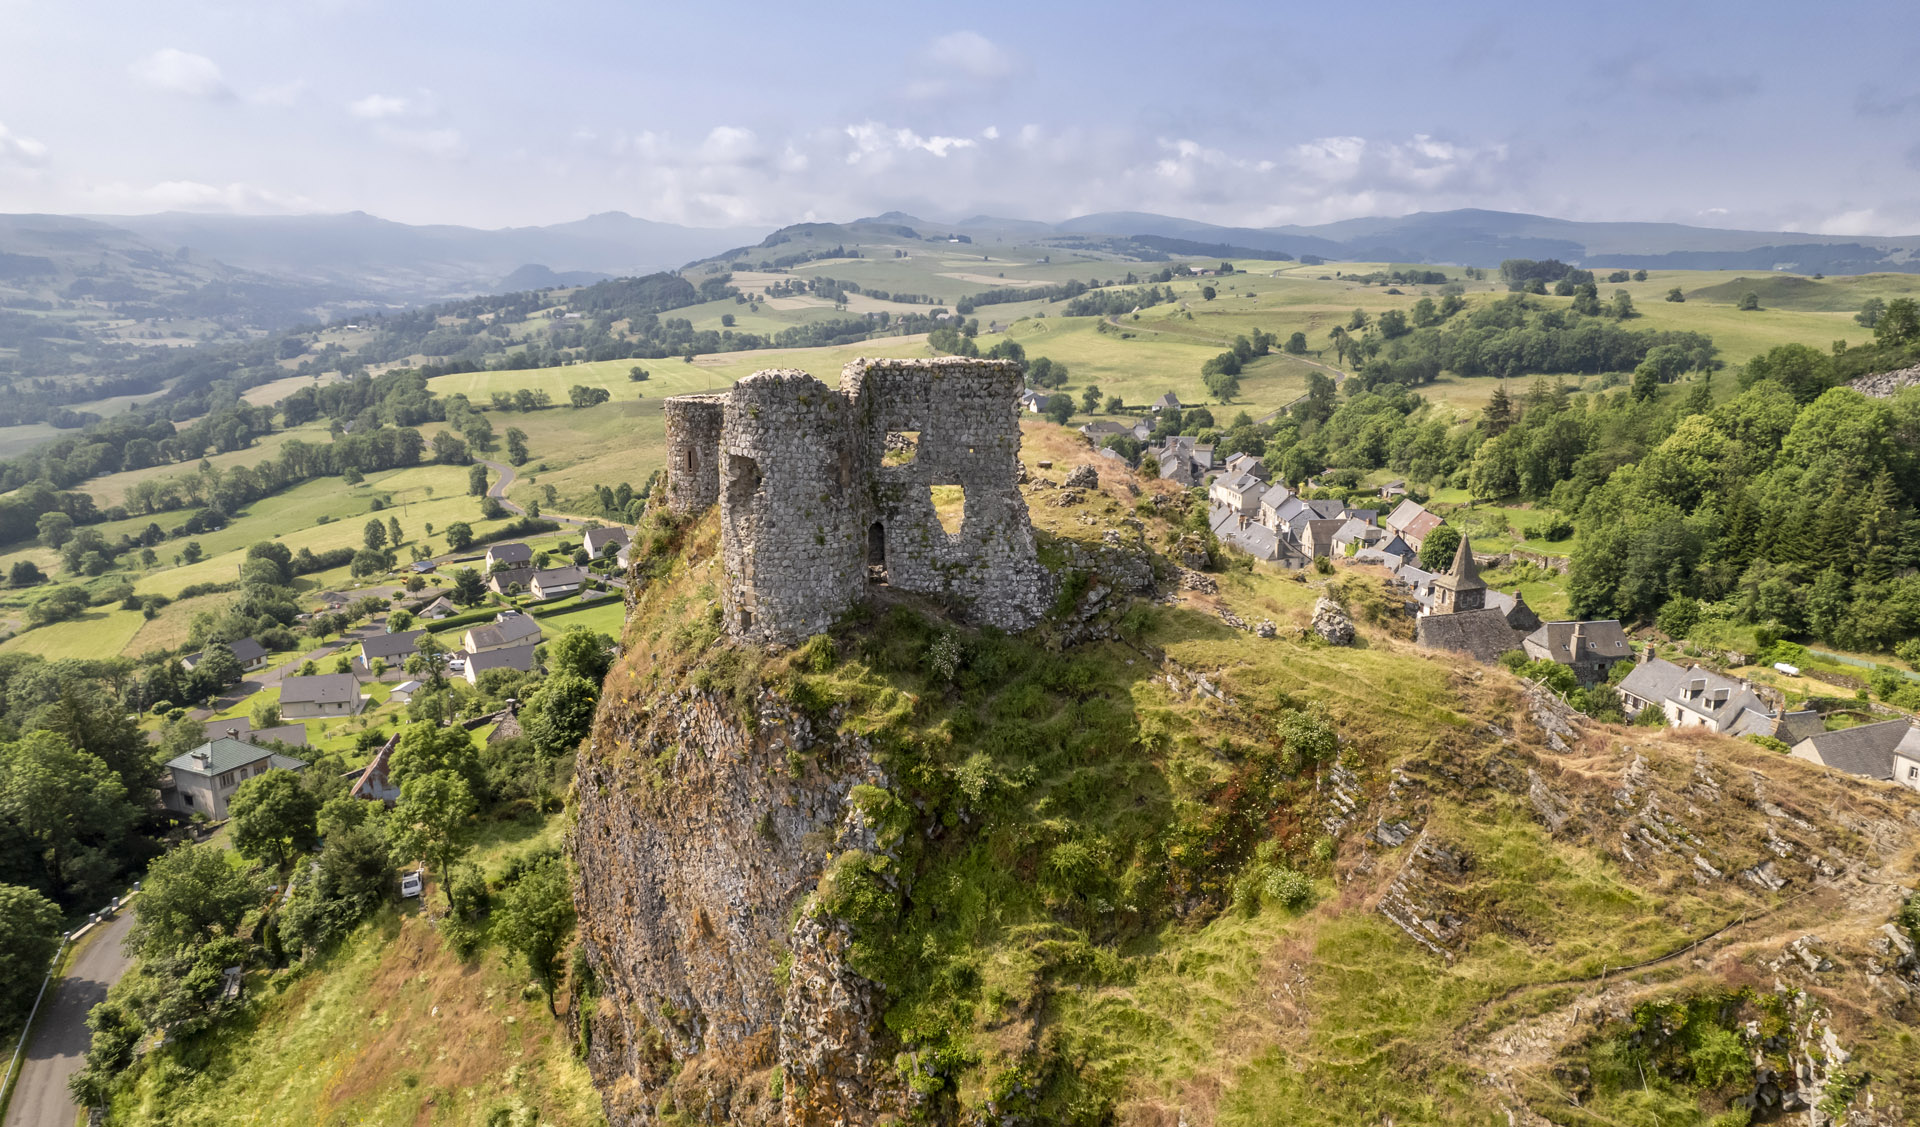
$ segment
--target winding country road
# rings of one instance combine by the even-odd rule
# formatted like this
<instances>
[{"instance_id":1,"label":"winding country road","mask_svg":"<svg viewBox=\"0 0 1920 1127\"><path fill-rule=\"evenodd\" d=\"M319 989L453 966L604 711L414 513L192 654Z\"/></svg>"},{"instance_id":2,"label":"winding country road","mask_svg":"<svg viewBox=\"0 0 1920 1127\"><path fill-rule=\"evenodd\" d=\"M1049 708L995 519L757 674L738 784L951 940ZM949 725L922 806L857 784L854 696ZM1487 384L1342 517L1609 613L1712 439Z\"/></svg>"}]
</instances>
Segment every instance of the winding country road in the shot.
<instances>
[{"instance_id":1,"label":"winding country road","mask_svg":"<svg viewBox=\"0 0 1920 1127\"><path fill-rule=\"evenodd\" d=\"M507 491L517 477L516 469L508 464L487 459L476 459L479 463L488 467L497 477L488 489L488 496L497 500L510 513L516 516L525 516L525 511L523 507L508 499ZM543 511L539 518L575 526L596 525L617 525L624 522L603 518L593 518Z\"/></svg>"},{"instance_id":2,"label":"winding country road","mask_svg":"<svg viewBox=\"0 0 1920 1127\"><path fill-rule=\"evenodd\" d=\"M23 1059L20 1075L2 1127L71 1127L79 1111L68 1091L68 1080L81 1069L91 1036L84 1022L93 1006L106 999L107 990L131 967L133 960L123 949L123 941L135 918L131 909L125 909L114 919L88 935L64 977L50 988L52 992Z\"/></svg>"}]
</instances>

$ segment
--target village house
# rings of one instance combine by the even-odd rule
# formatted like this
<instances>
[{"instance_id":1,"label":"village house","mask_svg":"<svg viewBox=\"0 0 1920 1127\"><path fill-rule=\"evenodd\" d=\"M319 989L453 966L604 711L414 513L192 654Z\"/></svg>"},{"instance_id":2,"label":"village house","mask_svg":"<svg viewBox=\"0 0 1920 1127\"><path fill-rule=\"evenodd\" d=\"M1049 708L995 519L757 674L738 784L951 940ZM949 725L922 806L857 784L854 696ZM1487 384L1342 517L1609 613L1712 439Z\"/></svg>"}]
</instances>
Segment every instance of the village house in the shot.
<instances>
[{"instance_id":1,"label":"village house","mask_svg":"<svg viewBox=\"0 0 1920 1127\"><path fill-rule=\"evenodd\" d=\"M1525 637L1521 647L1530 660L1548 660L1570 667L1581 684L1591 685L1606 681L1613 666L1632 657L1632 651L1621 624L1616 620L1595 620L1591 621L1565 621L1544 623Z\"/></svg>"},{"instance_id":2,"label":"village house","mask_svg":"<svg viewBox=\"0 0 1920 1127\"><path fill-rule=\"evenodd\" d=\"M533 555L531 548L523 542L509 542L490 545L485 556L485 565L487 570L491 572L503 566L511 568L530 567Z\"/></svg>"},{"instance_id":3,"label":"village house","mask_svg":"<svg viewBox=\"0 0 1920 1127\"><path fill-rule=\"evenodd\" d=\"M1894 782L1920 791L1920 729L1906 718L1888 721L1810 735L1792 746L1791 753L1794 757L1861 777Z\"/></svg>"},{"instance_id":4,"label":"village house","mask_svg":"<svg viewBox=\"0 0 1920 1127\"><path fill-rule=\"evenodd\" d=\"M1214 535L1223 543L1257 559L1273 563L1290 570L1305 568L1310 561L1300 550L1279 533L1253 519L1233 506L1223 503L1215 503L1210 506L1209 522Z\"/></svg>"},{"instance_id":5,"label":"village house","mask_svg":"<svg viewBox=\"0 0 1920 1127\"><path fill-rule=\"evenodd\" d=\"M1169 390L1151 404L1150 410L1156 414L1168 409L1181 409L1181 404L1174 392Z\"/></svg>"},{"instance_id":6,"label":"village house","mask_svg":"<svg viewBox=\"0 0 1920 1127\"><path fill-rule=\"evenodd\" d=\"M254 672L266 667L268 655L266 648L252 638L247 637L225 644L238 661L243 672ZM192 672L202 661L207 651L203 650L185 655L179 659L184 671Z\"/></svg>"},{"instance_id":7,"label":"village house","mask_svg":"<svg viewBox=\"0 0 1920 1127\"><path fill-rule=\"evenodd\" d=\"M456 607L444 596L439 596L418 611L416 617L432 621L441 620L459 613Z\"/></svg>"},{"instance_id":8,"label":"village house","mask_svg":"<svg viewBox=\"0 0 1920 1127\"><path fill-rule=\"evenodd\" d=\"M396 803L400 794L399 788L393 784L389 776L389 759L399 742L400 734L397 730L378 750L365 769L357 773L350 793L352 797L369 801L381 801L388 805Z\"/></svg>"},{"instance_id":9,"label":"village house","mask_svg":"<svg viewBox=\"0 0 1920 1127\"><path fill-rule=\"evenodd\" d=\"M1018 402L1022 410L1029 413L1044 413L1052 397L1047 394L1029 389L1019 395Z\"/></svg>"},{"instance_id":10,"label":"village house","mask_svg":"<svg viewBox=\"0 0 1920 1127\"><path fill-rule=\"evenodd\" d=\"M480 675L491 669L509 669L528 673L533 667L536 644L530 644L490 650L468 655L462 674L469 684L477 685Z\"/></svg>"},{"instance_id":11,"label":"village house","mask_svg":"<svg viewBox=\"0 0 1920 1127\"><path fill-rule=\"evenodd\" d=\"M410 703L413 695L418 692L422 684L419 680L410 679L394 686L390 691L388 698L389 702L403 704Z\"/></svg>"},{"instance_id":12,"label":"village house","mask_svg":"<svg viewBox=\"0 0 1920 1127\"><path fill-rule=\"evenodd\" d=\"M1417 553L1424 544L1426 537L1445 522L1410 499L1401 501L1382 523L1384 527L1398 536Z\"/></svg>"},{"instance_id":13,"label":"village house","mask_svg":"<svg viewBox=\"0 0 1920 1127\"><path fill-rule=\"evenodd\" d=\"M357 715L369 698L360 695L358 680L350 673L287 677L281 685L280 706L282 716L291 719L314 719Z\"/></svg>"},{"instance_id":14,"label":"village house","mask_svg":"<svg viewBox=\"0 0 1920 1127\"><path fill-rule=\"evenodd\" d=\"M470 655L536 643L542 639L542 630L537 620L528 615L513 611L504 611L496 615L492 623L470 627L463 636L463 650Z\"/></svg>"},{"instance_id":15,"label":"village house","mask_svg":"<svg viewBox=\"0 0 1920 1127\"><path fill-rule=\"evenodd\" d=\"M503 596L524 592L529 589L534 572L532 566L505 568L493 571L488 575L486 585L492 593Z\"/></svg>"},{"instance_id":16,"label":"village house","mask_svg":"<svg viewBox=\"0 0 1920 1127\"><path fill-rule=\"evenodd\" d=\"M387 671L397 676L407 659L418 652L418 639L426 633L425 629L372 635L362 641L360 654L356 660L358 669L371 675L372 664L376 659L384 661Z\"/></svg>"},{"instance_id":17,"label":"village house","mask_svg":"<svg viewBox=\"0 0 1920 1127\"><path fill-rule=\"evenodd\" d=\"M1263 482L1271 482L1271 475L1263 461L1251 454L1241 451L1230 456L1221 463L1222 472L1228 474L1246 472Z\"/></svg>"},{"instance_id":18,"label":"village house","mask_svg":"<svg viewBox=\"0 0 1920 1127\"><path fill-rule=\"evenodd\" d=\"M1380 487L1379 496L1384 500L1391 500L1404 497L1408 494L1404 480L1393 480Z\"/></svg>"},{"instance_id":19,"label":"village house","mask_svg":"<svg viewBox=\"0 0 1920 1127\"><path fill-rule=\"evenodd\" d=\"M1752 689L1749 684L1695 665L1686 668L1660 658L1646 657L1616 687L1624 713L1631 719L1647 708L1660 709L1670 727L1703 727L1709 730L1734 735L1774 735L1778 717Z\"/></svg>"},{"instance_id":20,"label":"village house","mask_svg":"<svg viewBox=\"0 0 1920 1127\"><path fill-rule=\"evenodd\" d=\"M587 568L569 565L561 567L534 571L530 579L529 589L537 600L548 600L579 592L587 575Z\"/></svg>"},{"instance_id":21,"label":"village house","mask_svg":"<svg viewBox=\"0 0 1920 1127\"><path fill-rule=\"evenodd\" d=\"M1107 438L1124 435L1129 436L1133 434L1132 424L1106 420L1096 420L1083 425L1077 429L1096 446L1100 446Z\"/></svg>"},{"instance_id":22,"label":"village house","mask_svg":"<svg viewBox=\"0 0 1920 1127\"><path fill-rule=\"evenodd\" d=\"M1201 445L1195 436L1171 435L1163 444L1150 448L1148 452L1159 464L1161 478L1186 486L1202 484L1208 474L1215 470L1212 445Z\"/></svg>"},{"instance_id":23,"label":"village house","mask_svg":"<svg viewBox=\"0 0 1920 1127\"><path fill-rule=\"evenodd\" d=\"M1258 512L1261 499L1268 489L1266 483L1246 469L1227 471L1215 479L1209 487L1209 499L1212 503L1229 507L1237 514L1251 516Z\"/></svg>"},{"instance_id":24,"label":"village house","mask_svg":"<svg viewBox=\"0 0 1920 1127\"><path fill-rule=\"evenodd\" d=\"M583 546L591 559L600 560L605 555L608 544L616 545L616 553L630 544L631 536L626 527L614 527L590 529L585 532L583 538Z\"/></svg>"},{"instance_id":25,"label":"village house","mask_svg":"<svg viewBox=\"0 0 1920 1127\"><path fill-rule=\"evenodd\" d=\"M170 778L161 787L163 806L176 813L186 815L200 814L213 821L224 821L228 815L228 804L238 787L246 780L271 770L301 770L307 766L305 761L285 756L239 739L236 734L229 734L210 741L167 763Z\"/></svg>"}]
</instances>

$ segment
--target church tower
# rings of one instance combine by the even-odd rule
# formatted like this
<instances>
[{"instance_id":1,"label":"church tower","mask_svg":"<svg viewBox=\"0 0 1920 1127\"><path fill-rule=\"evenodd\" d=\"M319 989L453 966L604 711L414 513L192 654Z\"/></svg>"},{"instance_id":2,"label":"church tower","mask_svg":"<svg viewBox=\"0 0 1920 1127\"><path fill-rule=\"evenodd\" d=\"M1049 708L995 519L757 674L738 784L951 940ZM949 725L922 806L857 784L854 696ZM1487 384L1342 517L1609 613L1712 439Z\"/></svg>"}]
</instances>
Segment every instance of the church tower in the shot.
<instances>
[{"instance_id":1,"label":"church tower","mask_svg":"<svg viewBox=\"0 0 1920 1127\"><path fill-rule=\"evenodd\" d=\"M1486 584L1479 576L1472 554L1468 537L1462 534L1452 566L1446 574L1436 577L1432 583L1432 614L1441 615L1484 609L1486 605Z\"/></svg>"}]
</instances>

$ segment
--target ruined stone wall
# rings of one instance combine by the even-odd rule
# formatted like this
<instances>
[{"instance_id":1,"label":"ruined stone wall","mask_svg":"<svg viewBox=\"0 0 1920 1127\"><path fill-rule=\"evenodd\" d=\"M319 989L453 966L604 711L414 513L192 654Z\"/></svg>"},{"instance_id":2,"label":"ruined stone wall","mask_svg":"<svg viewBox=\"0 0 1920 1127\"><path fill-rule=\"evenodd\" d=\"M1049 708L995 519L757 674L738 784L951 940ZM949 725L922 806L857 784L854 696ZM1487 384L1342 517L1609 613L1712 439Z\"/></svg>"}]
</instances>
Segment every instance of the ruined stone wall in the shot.
<instances>
[{"instance_id":1,"label":"ruined stone wall","mask_svg":"<svg viewBox=\"0 0 1920 1127\"><path fill-rule=\"evenodd\" d=\"M799 370L764 371L744 379L723 396L678 396L667 401L668 504L676 513L693 514L718 501L721 510L727 583L723 596L726 627L732 636L765 643L791 643L826 629L863 594L871 562L890 586L941 598L961 617L1007 629L1025 629L1044 613L1050 584L1037 559L1026 503L1018 489L1020 366L1011 361L949 360L858 360L846 367L837 391ZM949 485L965 492L959 530L950 535L938 520L932 490ZM886 465L887 437L900 431L917 434L910 461Z\"/></svg>"},{"instance_id":2,"label":"ruined stone wall","mask_svg":"<svg viewBox=\"0 0 1920 1127\"><path fill-rule=\"evenodd\" d=\"M684 515L701 512L718 501L720 484L719 451L726 395L679 395L665 400L664 409L667 450L667 501L671 511Z\"/></svg>"},{"instance_id":3,"label":"ruined stone wall","mask_svg":"<svg viewBox=\"0 0 1920 1127\"><path fill-rule=\"evenodd\" d=\"M869 511L863 515L869 547L883 551L890 586L946 598L964 618L1013 630L1031 625L1044 610L1047 583L1037 559L1028 510L1018 488L1019 396L1024 380L1018 363L953 358L933 360L857 360L844 370L840 388L851 404L856 461L865 474ZM949 534L936 515L933 488L957 485L965 496L958 531ZM903 464L882 464L889 432L918 432L913 457Z\"/></svg>"},{"instance_id":4,"label":"ruined stone wall","mask_svg":"<svg viewBox=\"0 0 1920 1127\"><path fill-rule=\"evenodd\" d=\"M803 371L761 371L738 382L727 397L720 444L722 536L726 583L722 593L726 629L735 637L766 643L789 643L823 631L847 611L864 587L865 571L853 467L846 439L849 410L844 398Z\"/></svg>"}]
</instances>

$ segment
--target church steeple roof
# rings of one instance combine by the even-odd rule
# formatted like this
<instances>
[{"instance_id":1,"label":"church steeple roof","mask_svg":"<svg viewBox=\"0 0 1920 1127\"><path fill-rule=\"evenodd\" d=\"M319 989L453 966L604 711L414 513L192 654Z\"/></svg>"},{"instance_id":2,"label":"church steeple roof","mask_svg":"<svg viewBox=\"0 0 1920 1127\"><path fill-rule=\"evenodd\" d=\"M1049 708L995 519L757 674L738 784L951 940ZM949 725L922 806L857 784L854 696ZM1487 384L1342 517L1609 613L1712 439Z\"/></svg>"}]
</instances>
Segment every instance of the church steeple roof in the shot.
<instances>
[{"instance_id":1,"label":"church steeple roof","mask_svg":"<svg viewBox=\"0 0 1920 1127\"><path fill-rule=\"evenodd\" d=\"M1487 588L1485 582L1480 579L1471 549L1469 537L1463 534L1460 538L1452 565L1447 574L1436 578L1433 583L1457 591Z\"/></svg>"}]
</instances>

